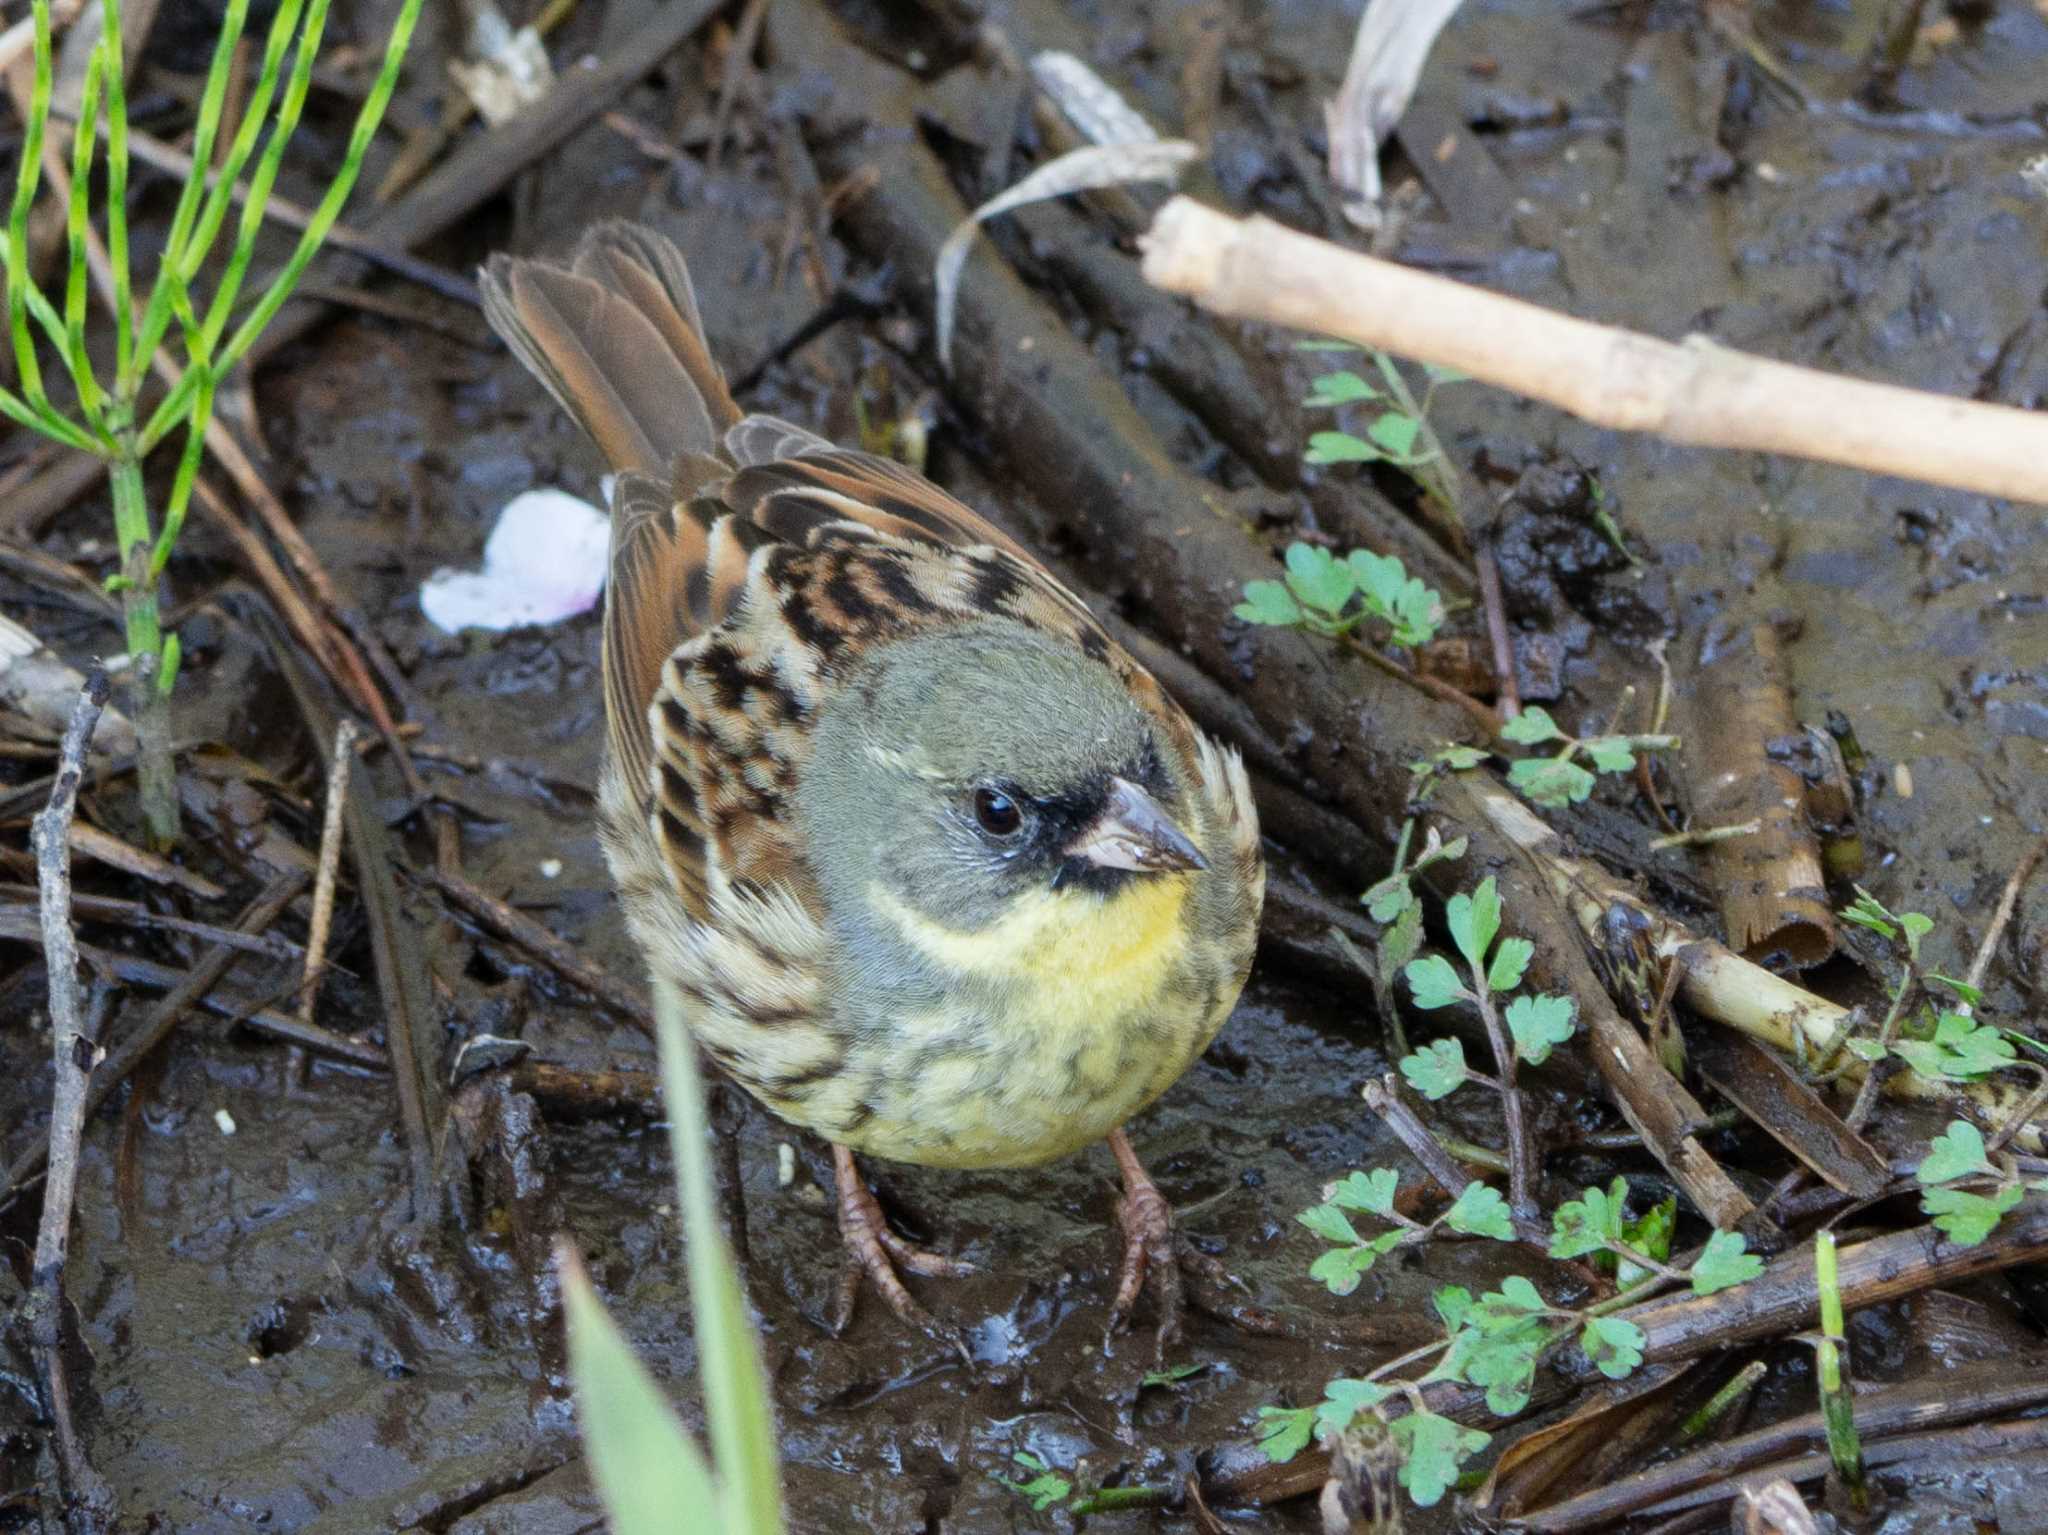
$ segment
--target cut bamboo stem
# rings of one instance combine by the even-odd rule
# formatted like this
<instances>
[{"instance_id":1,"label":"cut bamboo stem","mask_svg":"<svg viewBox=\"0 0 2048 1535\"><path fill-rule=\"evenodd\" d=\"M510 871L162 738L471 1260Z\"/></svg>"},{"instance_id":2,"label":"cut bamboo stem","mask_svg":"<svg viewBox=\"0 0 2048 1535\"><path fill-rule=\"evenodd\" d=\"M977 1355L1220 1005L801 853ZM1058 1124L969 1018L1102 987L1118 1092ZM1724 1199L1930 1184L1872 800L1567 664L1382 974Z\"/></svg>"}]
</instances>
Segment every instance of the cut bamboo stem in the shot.
<instances>
[{"instance_id":1,"label":"cut bamboo stem","mask_svg":"<svg viewBox=\"0 0 2048 1535\"><path fill-rule=\"evenodd\" d=\"M1698 335L1676 343L1555 313L1536 305L1350 251L1259 217L1238 219L1179 195L1163 206L1142 242L1146 279L1222 315L1280 325L1444 366L1558 407L1599 426L1658 434L1680 443L1781 454L2033 502L2048 502L2048 414L1931 394L1741 354Z\"/></svg>"}]
</instances>

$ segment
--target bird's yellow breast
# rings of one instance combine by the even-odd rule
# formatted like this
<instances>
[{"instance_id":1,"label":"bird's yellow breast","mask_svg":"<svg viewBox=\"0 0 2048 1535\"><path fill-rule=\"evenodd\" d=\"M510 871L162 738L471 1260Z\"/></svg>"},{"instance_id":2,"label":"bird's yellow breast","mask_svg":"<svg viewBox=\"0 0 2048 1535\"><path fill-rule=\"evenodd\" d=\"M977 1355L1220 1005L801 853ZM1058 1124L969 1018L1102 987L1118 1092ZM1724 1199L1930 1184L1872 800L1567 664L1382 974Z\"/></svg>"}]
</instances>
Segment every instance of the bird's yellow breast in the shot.
<instances>
[{"instance_id":1,"label":"bird's yellow breast","mask_svg":"<svg viewBox=\"0 0 2048 1535\"><path fill-rule=\"evenodd\" d=\"M1029 1166L1072 1152L1101 1138L1172 1085L1220 1021L1175 990L1189 953L1187 876L1145 877L1108 897L1083 889L1035 892L1014 903L990 929L965 932L923 915L878 886L870 892L876 910L896 925L907 943L951 978L950 996L933 1009L895 1017L885 1046L892 1059L917 1058L919 1070L894 1075L875 1112L852 1138L858 1148L931 1166Z\"/></svg>"},{"instance_id":2,"label":"bird's yellow breast","mask_svg":"<svg viewBox=\"0 0 2048 1535\"><path fill-rule=\"evenodd\" d=\"M870 889L876 908L893 921L916 951L962 978L1004 984L1013 999L1012 1023L1056 1036L1122 1018L1157 1001L1188 943L1184 916L1191 885L1187 875L1158 875L1139 879L1109 897L1078 887L1030 892L1009 907L1001 919L979 932L956 930L915 911L878 883Z\"/></svg>"}]
</instances>

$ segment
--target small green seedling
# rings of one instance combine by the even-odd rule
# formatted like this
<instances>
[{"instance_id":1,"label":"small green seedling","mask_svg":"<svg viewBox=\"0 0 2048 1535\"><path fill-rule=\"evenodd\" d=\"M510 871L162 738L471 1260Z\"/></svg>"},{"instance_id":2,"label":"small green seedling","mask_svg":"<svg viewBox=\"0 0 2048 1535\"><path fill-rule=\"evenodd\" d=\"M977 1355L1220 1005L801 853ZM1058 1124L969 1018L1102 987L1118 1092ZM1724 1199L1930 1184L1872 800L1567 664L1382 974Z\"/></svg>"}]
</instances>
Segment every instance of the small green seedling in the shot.
<instances>
[{"instance_id":1,"label":"small green seedling","mask_svg":"<svg viewBox=\"0 0 2048 1535\"><path fill-rule=\"evenodd\" d=\"M1620 774L1635 771L1637 752L1674 749L1679 738L1661 734L1609 734L1577 739L1564 732L1545 709L1531 705L1505 724L1501 733L1506 740L1529 747L1562 743L1553 755L1522 758L1510 766L1508 782L1540 807L1559 808L1586 800L1593 790L1596 773ZM1590 771L1576 759L1582 757L1593 765Z\"/></svg>"},{"instance_id":2,"label":"small green seedling","mask_svg":"<svg viewBox=\"0 0 2048 1535\"><path fill-rule=\"evenodd\" d=\"M1243 600L1232 611L1244 622L1271 627L1298 627L1330 638L1344 637L1369 620L1385 625L1389 643L1405 648L1429 643L1446 616L1442 596L1408 573L1400 559L1357 549L1341 559L1321 546L1297 542L1286 551L1284 581L1256 580L1246 583Z\"/></svg>"}]
</instances>

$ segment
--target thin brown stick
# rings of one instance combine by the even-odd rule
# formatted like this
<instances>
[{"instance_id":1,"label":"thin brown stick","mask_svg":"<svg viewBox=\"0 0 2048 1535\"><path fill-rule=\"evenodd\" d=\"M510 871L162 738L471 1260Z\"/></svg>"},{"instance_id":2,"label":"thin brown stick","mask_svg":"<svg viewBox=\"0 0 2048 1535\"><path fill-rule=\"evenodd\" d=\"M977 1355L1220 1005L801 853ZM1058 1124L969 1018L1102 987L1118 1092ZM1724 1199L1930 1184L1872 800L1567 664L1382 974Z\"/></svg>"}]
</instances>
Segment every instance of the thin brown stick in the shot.
<instances>
[{"instance_id":1,"label":"thin brown stick","mask_svg":"<svg viewBox=\"0 0 2048 1535\"><path fill-rule=\"evenodd\" d=\"M1748 356L1696 336L1677 344L1550 312L1532 304L1343 249L1259 217L1237 220L1180 195L1164 205L1143 241L1146 278L1219 314L1276 324L1458 369L1476 378L1557 406L1599 426L1653 432L1682 443L1783 454L2033 503L2048 502L2048 418L2034 411L1935 395Z\"/></svg>"},{"instance_id":2,"label":"thin brown stick","mask_svg":"<svg viewBox=\"0 0 2048 1535\"><path fill-rule=\"evenodd\" d=\"M1823 1415L1814 1411L1723 1442L1521 1517L1527 1530L1550 1535L1605 1528L1656 1505L1669 1512L1685 1505L1668 1501L1724 1484L1732 1477L1758 1471L1791 1451L1825 1447ZM2048 1399L2048 1387L2037 1370L2016 1370L2011 1363L1969 1366L1945 1372L1937 1379L1859 1391L1856 1407L1857 1430L1872 1446L1886 1438L2021 1411ZM1734 1489L1727 1486L1718 1497L1732 1496Z\"/></svg>"},{"instance_id":3,"label":"thin brown stick","mask_svg":"<svg viewBox=\"0 0 2048 1535\"><path fill-rule=\"evenodd\" d=\"M457 875L437 869L426 876L430 883L464 912L504 938L520 946L566 980L651 1036L653 1031L653 1016L645 999L589 964L564 940L537 921Z\"/></svg>"},{"instance_id":4,"label":"thin brown stick","mask_svg":"<svg viewBox=\"0 0 2048 1535\"><path fill-rule=\"evenodd\" d=\"M141 1026L106 1057L85 1095L84 1108L89 1117L136 1067L167 1040L193 1006L205 1001L244 949L240 943L216 942L184 976L129 957L120 968L123 980L136 976L136 966L147 966L140 978L170 988ZM236 921L239 935L265 933L305 884L305 875L294 872L275 880ZM8 1169L5 1187L0 1189L0 1205L21 1188L45 1163L44 1148L30 1148ZM382 1056L365 1046L370 1064L381 1064Z\"/></svg>"},{"instance_id":5,"label":"thin brown stick","mask_svg":"<svg viewBox=\"0 0 2048 1535\"><path fill-rule=\"evenodd\" d=\"M95 666L87 680L62 743L59 771L46 806L34 819L31 838L37 864L41 929L46 963L54 1071L48 1153L51 1174L44 1193L33 1264L27 1319L56 1440L59 1464L71 1499L103 1521L115 1512L110 1490L94 1471L77 1434L60 1340L64 1276L91 1072L100 1054L95 1025L87 1018L78 977L78 952L71 919L69 830L83 776L85 751L109 692L105 671Z\"/></svg>"},{"instance_id":6,"label":"thin brown stick","mask_svg":"<svg viewBox=\"0 0 2048 1535\"><path fill-rule=\"evenodd\" d=\"M1496 709L1504 719L1513 719L1520 713L1521 705L1511 636L1508 628L1499 571L1491 536L1480 538L1475 553L1475 565L1496 679Z\"/></svg>"},{"instance_id":7,"label":"thin brown stick","mask_svg":"<svg viewBox=\"0 0 2048 1535\"><path fill-rule=\"evenodd\" d=\"M1965 978L1968 985L1980 989L1998 944L2015 911L2020 894L2048 851L2048 836L2037 840L2023 857L2002 889L1999 901ZM1968 1015L1974 1010L1968 1002L1962 1002L1956 1009Z\"/></svg>"},{"instance_id":8,"label":"thin brown stick","mask_svg":"<svg viewBox=\"0 0 2048 1535\"><path fill-rule=\"evenodd\" d=\"M336 729L329 773L323 829L297 1012L302 1022L311 1023L325 964L325 954L331 925L342 841L343 813L351 771L356 758L353 748L359 730L353 719L343 718Z\"/></svg>"}]
</instances>

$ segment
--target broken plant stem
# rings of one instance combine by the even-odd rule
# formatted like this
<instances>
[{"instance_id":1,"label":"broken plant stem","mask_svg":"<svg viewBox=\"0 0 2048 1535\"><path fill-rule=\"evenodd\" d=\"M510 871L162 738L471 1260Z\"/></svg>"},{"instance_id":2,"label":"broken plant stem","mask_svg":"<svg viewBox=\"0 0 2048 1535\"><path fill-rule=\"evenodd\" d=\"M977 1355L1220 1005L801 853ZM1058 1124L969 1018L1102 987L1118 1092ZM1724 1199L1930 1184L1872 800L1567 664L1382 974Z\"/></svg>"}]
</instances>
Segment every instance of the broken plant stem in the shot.
<instances>
[{"instance_id":1,"label":"broken plant stem","mask_svg":"<svg viewBox=\"0 0 2048 1535\"><path fill-rule=\"evenodd\" d=\"M2010 922L2020 894L2048 850L2048 836L2037 840L2017 865L2002 890L1999 902L1977 950L1965 979L1970 988L1980 989L1999 941ZM1974 1015L1974 1004L1967 998L1961 998L1954 1009L1968 1016Z\"/></svg>"},{"instance_id":2,"label":"broken plant stem","mask_svg":"<svg viewBox=\"0 0 2048 1535\"><path fill-rule=\"evenodd\" d=\"M1593 323L1343 248L1258 217L1238 219L1178 195L1166 203L1141 241L1146 280L1220 314L1284 326L1458 369L1476 378L1558 406L1596 425L1657 433L1675 442L1781 454L1946 485L2026 502L2048 502L2048 421L2039 412L1924 393L1745 355L1696 336L1678 344Z\"/></svg>"},{"instance_id":3,"label":"broken plant stem","mask_svg":"<svg viewBox=\"0 0 2048 1535\"><path fill-rule=\"evenodd\" d=\"M1342 646L1377 669L1431 697L1453 704L1463 710L1486 731L1490 740L1499 737L1503 721L1497 713L1479 700L1436 678L1404 667L1387 657L1352 633L1346 632L1335 637Z\"/></svg>"},{"instance_id":4,"label":"broken plant stem","mask_svg":"<svg viewBox=\"0 0 2048 1535\"><path fill-rule=\"evenodd\" d=\"M1856 1430L1853 1398L1844 1361L1844 1312L1838 1278L1835 1239L1832 1231L1824 1229L1816 1235L1814 1261L1822 1332L1817 1344L1817 1373L1829 1449L1835 1472L1857 1518L1867 1517L1870 1503L1860 1443Z\"/></svg>"},{"instance_id":5,"label":"broken plant stem","mask_svg":"<svg viewBox=\"0 0 2048 1535\"><path fill-rule=\"evenodd\" d=\"M1652 851L1703 847L1738 838L1757 834L1762 828L1761 820L1754 819L1737 824L1683 830L1651 839L1648 845Z\"/></svg>"},{"instance_id":6,"label":"broken plant stem","mask_svg":"<svg viewBox=\"0 0 2048 1535\"><path fill-rule=\"evenodd\" d=\"M1697 1014L1789 1053L1834 1049L1847 1033L1850 1011L1776 975L1647 906L1633 890L1589 861L1567 855L1557 834L1508 791L1486 784L1475 793L1479 811L1498 833L1523 850L1590 940L1596 942L1609 905L1619 903L1638 911L1649 925L1650 948L1659 958L1684 962L1679 998ZM2024 1106L2028 1095L2006 1081L1976 1080L1960 1083L1930 1078L1908 1068L1885 1079L1884 1090L1898 1097L1950 1105L1969 1103L1986 1124L2003 1124ZM2023 1148L2035 1152L2042 1148L2042 1124L2037 1120L2022 1123L2015 1136ZM1844 1079L1860 1082L1868 1067L1858 1058L1845 1063Z\"/></svg>"},{"instance_id":7,"label":"broken plant stem","mask_svg":"<svg viewBox=\"0 0 2048 1535\"><path fill-rule=\"evenodd\" d=\"M1533 1190L1537 1155L1533 1135L1525 1115L1523 1098L1516 1082L1516 1053L1495 1004L1486 969L1477 963L1472 965L1473 993L1497 1067L1497 1079L1486 1082L1501 1096L1509 1169L1509 1206L1518 1223L1534 1220L1538 1213Z\"/></svg>"},{"instance_id":8,"label":"broken plant stem","mask_svg":"<svg viewBox=\"0 0 2048 1535\"><path fill-rule=\"evenodd\" d=\"M30 1329L57 1442L59 1463L72 1498L86 1506L111 1511L111 1496L88 1462L73 1421L60 1334L63 1284L91 1071L100 1052L94 1023L87 1018L78 977L79 957L72 925L69 832L84 771L85 751L108 695L106 674L96 667L88 678L63 739L58 772L46 806L35 818L30 836L38 871L39 911L46 967L54 1070L48 1156L49 1166L35 1248L28 1310Z\"/></svg>"},{"instance_id":9,"label":"broken plant stem","mask_svg":"<svg viewBox=\"0 0 2048 1535\"><path fill-rule=\"evenodd\" d=\"M1753 1360L1744 1366L1683 1422L1673 1437L1672 1448L1680 1448L1705 1436L1762 1382L1769 1369L1768 1362L1761 1360Z\"/></svg>"},{"instance_id":10,"label":"broken plant stem","mask_svg":"<svg viewBox=\"0 0 2048 1535\"><path fill-rule=\"evenodd\" d=\"M336 729L330 765L321 844L298 1003L299 1020L311 1024L318 992L326 967L326 948L330 931L343 835L343 812L356 755L354 749L358 728L353 719L343 718Z\"/></svg>"}]
</instances>

